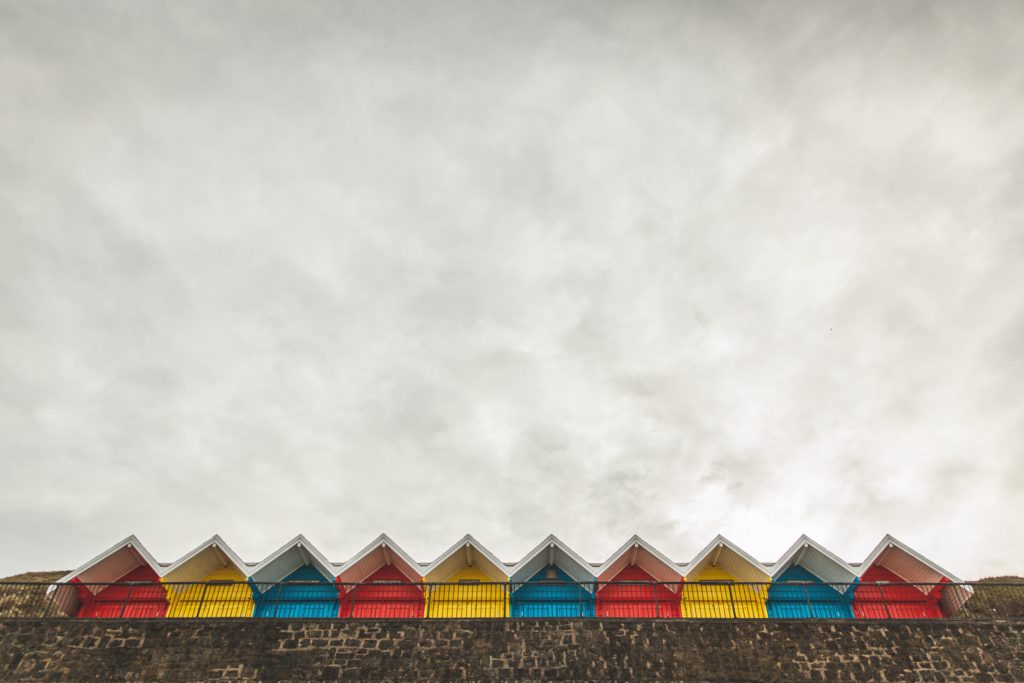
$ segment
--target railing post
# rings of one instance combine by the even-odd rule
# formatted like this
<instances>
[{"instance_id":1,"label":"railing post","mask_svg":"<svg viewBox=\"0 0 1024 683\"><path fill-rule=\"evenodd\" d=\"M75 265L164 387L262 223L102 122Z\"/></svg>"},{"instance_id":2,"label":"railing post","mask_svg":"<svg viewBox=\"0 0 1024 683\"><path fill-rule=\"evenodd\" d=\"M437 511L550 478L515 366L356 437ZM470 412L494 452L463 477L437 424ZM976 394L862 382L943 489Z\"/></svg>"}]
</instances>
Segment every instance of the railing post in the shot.
<instances>
[{"instance_id":1,"label":"railing post","mask_svg":"<svg viewBox=\"0 0 1024 683\"><path fill-rule=\"evenodd\" d=\"M135 583L128 583L128 590L122 603L119 618L124 618L125 614L125 611L133 591Z\"/></svg>"},{"instance_id":2,"label":"railing post","mask_svg":"<svg viewBox=\"0 0 1024 683\"><path fill-rule=\"evenodd\" d=\"M280 582L271 585L272 589L276 588L274 607L273 614L273 618L277 618L280 600L282 589L282 585Z\"/></svg>"},{"instance_id":3,"label":"railing post","mask_svg":"<svg viewBox=\"0 0 1024 683\"><path fill-rule=\"evenodd\" d=\"M732 610L733 618L736 619L737 615L734 592L733 587L734 584L730 581L728 584L730 596L730 601Z\"/></svg>"},{"instance_id":4,"label":"railing post","mask_svg":"<svg viewBox=\"0 0 1024 683\"><path fill-rule=\"evenodd\" d=\"M201 614L202 607L205 600L205 596L209 585L208 581L203 583L203 588L197 608L195 618L200 618Z\"/></svg>"},{"instance_id":5,"label":"railing post","mask_svg":"<svg viewBox=\"0 0 1024 683\"><path fill-rule=\"evenodd\" d=\"M808 610L808 618L814 618L813 609L809 597L809 592L806 583L803 583L802 586L805 596L805 602L807 606Z\"/></svg>"},{"instance_id":6,"label":"railing post","mask_svg":"<svg viewBox=\"0 0 1024 683\"><path fill-rule=\"evenodd\" d=\"M356 612L356 607L358 600L358 589L361 584L357 582L354 586L352 590L352 599L350 603L349 612L350 618L355 618Z\"/></svg>"},{"instance_id":7,"label":"railing post","mask_svg":"<svg viewBox=\"0 0 1024 683\"><path fill-rule=\"evenodd\" d=\"M886 618L891 619L893 618L889 609L888 601L885 594L884 586L877 582L876 581L875 585L878 589L881 595L884 608L885 608Z\"/></svg>"},{"instance_id":8,"label":"railing post","mask_svg":"<svg viewBox=\"0 0 1024 683\"><path fill-rule=\"evenodd\" d=\"M660 618L660 607L659 602L658 589L661 584L659 583L653 583L654 597L655 608L654 613L654 618Z\"/></svg>"}]
</instances>

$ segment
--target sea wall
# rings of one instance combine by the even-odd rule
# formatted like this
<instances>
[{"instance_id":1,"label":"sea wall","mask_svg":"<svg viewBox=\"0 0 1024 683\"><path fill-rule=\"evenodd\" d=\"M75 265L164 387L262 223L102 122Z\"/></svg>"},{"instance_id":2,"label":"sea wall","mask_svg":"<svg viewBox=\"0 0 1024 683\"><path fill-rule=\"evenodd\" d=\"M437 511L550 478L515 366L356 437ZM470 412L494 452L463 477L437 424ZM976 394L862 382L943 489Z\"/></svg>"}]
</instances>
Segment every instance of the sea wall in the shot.
<instances>
[{"instance_id":1,"label":"sea wall","mask_svg":"<svg viewBox=\"0 0 1024 683\"><path fill-rule=\"evenodd\" d=\"M0 681L237 681L290 682L317 680L386 681L450 680L557 681L1011 681L1024 680L1024 621L964 622L940 619L918 622L546 620L287 621L281 620L10 620L0 620Z\"/></svg>"}]
</instances>

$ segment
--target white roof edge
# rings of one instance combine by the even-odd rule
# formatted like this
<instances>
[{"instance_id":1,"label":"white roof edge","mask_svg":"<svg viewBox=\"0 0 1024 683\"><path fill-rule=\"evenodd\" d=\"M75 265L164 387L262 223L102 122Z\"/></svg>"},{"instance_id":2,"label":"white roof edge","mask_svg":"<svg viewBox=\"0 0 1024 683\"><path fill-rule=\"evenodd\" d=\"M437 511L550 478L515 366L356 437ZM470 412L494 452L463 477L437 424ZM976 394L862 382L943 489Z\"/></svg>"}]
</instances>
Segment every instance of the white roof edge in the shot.
<instances>
[{"instance_id":1,"label":"white roof edge","mask_svg":"<svg viewBox=\"0 0 1024 683\"><path fill-rule=\"evenodd\" d=\"M604 572L608 568L634 546L639 546L643 548L651 554L657 559L678 574L680 579L684 576L679 566L660 551L637 534L634 534L617 550L604 563L598 567L595 573L600 577Z\"/></svg>"},{"instance_id":2,"label":"white roof edge","mask_svg":"<svg viewBox=\"0 0 1024 683\"><path fill-rule=\"evenodd\" d=\"M132 534L109 548L59 579L56 583L65 583L70 581L81 573L98 564L116 552L126 547L131 547L136 550L155 573L160 576L161 568L155 559L136 536Z\"/></svg>"},{"instance_id":3,"label":"white roof edge","mask_svg":"<svg viewBox=\"0 0 1024 683\"><path fill-rule=\"evenodd\" d=\"M379 547L385 545L394 553L407 563L412 571L422 579L424 573L421 569L421 566L414 560L396 543L385 533L382 533L354 556L352 558L338 566L335 576L339 576L350 567L354 565Z\"/></svg>"},{"instance_id":4,"label":"white roof edge","mask_svg":"<svg viewBox=\"0 0 1024 683\"><path fill-rule=\"evenodd\" d=\"M484 546L477 541L471 534L466 534L459 541L454 544L426 567L423 571L423 576L427 575L456 552L467 545L471 546L479 552L503 574L508 578L512 575L509 568Z\"/></svg>"},{"instance_id":5,"label":"white roof edge","mask_svg":"<svg viewBox=\"0 0 1024 683\"><path fill-rule=\"evenodd\" d=\"M789 563L803 547L810 546L824 555L830 560L841 567L854 577L858 577L858 571L847 562L839 557L827 548L810 537L806 534L802 534L774 564L772 570L769 574L773 580L787 569ZM767 565L762 565L767 569Z\"/></svg>"},{"instance_id":6,"label":"white roof edge","mask_svg":"<svg viewBox=\"0 0 1024 683\"><path fill-rule=\"evenodd\" d=\"M251 578L264 568L270 565L295 546L300 546L306 549L313 560L320 564L323 569L327 570L327 574L333 578L337 576L335 568L325 556L302 534L298 534L279 548L266 558L253 567L247 576Z\"/></svg>"},{"instance_id":7,"label":"white roof edge","mask_svg":"<svg viewBox=\"0 0 1024 683\"><path fill-rule=\"evenodd\" d=\"M594 567L587 562L566 544L559 539L555 534L549 534L533 549L511 567L513 571L510 573L510 577L515 574L515 571L519 566L524 565L531 561L550 546L555 545L568 555L571 559L584 569L596 580L597 577L594 571Z\"/></svg>"},{"instance_id":8,"label":"white roof edge","mask_svg":"<svg viewBox=\"0 0 1024 683\"><path fill-rule=\"evenodd\" d=\"M689 578L689 573L715 549L720 546L727 547L770 578L771 574L767 567L736 544L721 534L717 534L712 541L703 548L687 565L688 571L684 574L684 578Z\"/></svg>"},{"instance_id":9,"label":"white roof edge","mask_svg":"<svg viewBox=\"0 0 1024 683\"><path fill-rule=\"evenodd\" d=\"M962 582L962 580L899 540L887 533L871 552L861 565L860 570L856 576L861 577L867 572L882 553L890 546L898 548L949 580L956 583Z\"/></svg>"},{"instance_id":10,"label":"white roof edge","mask_svg":"<svg viewBox=\"0 0 1024 683\"><path fill-rule=\"evenodd\" d=\"M215 534L208 539L188 552L184 555L163 569L160 574L163 578L182 566L205 550L211 547L215 547L221 550L235 567L248 579L249 573L249 568L246 564L228 544L217 534Z\"/></svg>"}]
</instances>

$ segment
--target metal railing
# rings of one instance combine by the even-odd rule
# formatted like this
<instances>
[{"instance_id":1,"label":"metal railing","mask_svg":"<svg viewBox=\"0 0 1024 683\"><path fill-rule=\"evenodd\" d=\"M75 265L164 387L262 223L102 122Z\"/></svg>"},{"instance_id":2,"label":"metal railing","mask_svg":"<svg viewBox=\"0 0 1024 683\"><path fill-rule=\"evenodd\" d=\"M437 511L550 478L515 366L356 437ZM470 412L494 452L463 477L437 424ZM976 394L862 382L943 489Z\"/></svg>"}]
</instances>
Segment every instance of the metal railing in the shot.
<instances>
[{"instance_id":1,"label":"metal railing","mask_svg":"<svg viewBox=\"0 0 1024 683\"><path fill-rule=\"evenodd\" d=\"M1024 583L997 582L919 584L872 583L626 582L501 582L431 583L385 582L350 583L280 582L271 583L216 581L212 582L58 583L0 582L0 618L349 618L353 619L576 618L705 619L904 619L949 618L975 620L1024 619Z\"/></svg>"}]
</instances>

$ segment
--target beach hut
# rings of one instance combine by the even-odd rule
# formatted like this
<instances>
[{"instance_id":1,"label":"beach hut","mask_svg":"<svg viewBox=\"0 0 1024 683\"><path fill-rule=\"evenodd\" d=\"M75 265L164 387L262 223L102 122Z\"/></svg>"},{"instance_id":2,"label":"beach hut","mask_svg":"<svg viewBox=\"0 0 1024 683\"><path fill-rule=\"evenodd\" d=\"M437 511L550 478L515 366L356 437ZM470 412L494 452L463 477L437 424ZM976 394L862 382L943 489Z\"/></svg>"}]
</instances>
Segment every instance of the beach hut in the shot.
<instances>
[{"instance_id":1,"label":"beach hut","mask_svg":"<svg viewBox=\"0 0 1024 683\"><path fill-rule=\"evenodd\" d=\"M591 617L595 616L594 599L596 575L593 567L553 535L549 535L514 566L511 578L511 616L520 618L559 617Z\"/></svg>"},{"instance_id":2,"label":"beach hut","mask_svg":"<svg viewBox=\"0 0 1024 683\"><path fill-rule=\"evenodd\" d=\"M678 618L680 614L680 589L683 578L678 566L656 549L635 534L621 547L597 570L598 584L595 599L595 614L599 617L644 618Z\"/></svg>"},{"instance_id":3,"label":"beach hut","mask_svg":"<svg viewBox=\"0 0 1024 683\"><path fill-rule=\"evenodd\" d=\"M854 591L858 578L854 569L847 563L806 535L802 535L783 555L772 568L772 582L768 592L767 613L770 618L825 618L838 619L853 618L852 602Z\"/></svg>"},{"instance_id":4,"label":"beach hut","mask_svg":"<svg viewBox=\"0 0 1024 683\"><path fill-rule=\"evenodd\" d=\"M425 602L423 580L419 565L384 533L344 565L336 580L340 606L340 616L344 618L420 618L424 616Z\"/></svg>"},{"instance_id":5,"label":"beach hut","mask_svg":"<svg viewBox=\"0 0 1024 683\"><path fill-rule=\"evenodd\" d=\"M49 595L66 614L83 618L156 618L165 616L168 605L167 597L159 577L160 566L134 535L116 544L62 578L59 583L66 585L51 587Z\"/></svg>"},{"instance_id":6,"label":"beach hut","mask_svg":"<svg viewBox=\"0 0 1024 683\"><path fill-rule=\"evenodd\" d=\"M426 618L498 618L509 616L509 571L504 564L470 535L466 535L428 566L423 574L426 585Z\"/></svg>"},{"instance_id":7,"label":"beach hut","mask_svg":"<svg viewBox=\"0 0 1024 683\"><path fill-rule=\"evenodd\" d=\"M335 583L335 568L304 536L299 535L281 547L252 570L249 579L255 605L254 616L264 618L320 618L337 617L339 612L338 592Z\"/></svg>"},{"instance_id":8,"label":"beach hut","mask_svg":"<svg viewBox=\"0 0 1024 683\"><path fill-rule=\"evenodd\" d=\"M169 604L166 616L173 618L237 618L252 617L254 609L254 603L247 579L248 568L233 550L218 536L214 535L163 570L161 579L166 589Z\"/></svg>"},{"instance_id":9,"label":"beach hut","mask_svg":"<svg viewBox=\"0 0 1024 683\"><path fill-rule=\"evenodd\" d=\"M861 565L860 582L854 592L853 605L854 617L860 619L916 619L954 616L972 594L971 588L960 586L947 586L951 582L961 582L955 576L890 535L886 535Z\"/></svg>"},{"instance_id":10,"label":"beach hut","mask_svg":"<svg viewBox=\"0 0 1024 683\"><path fill-rule=\"evenodd\" d=\"M767 585L770 580L768 572L762 564L722 535L717 535L686 567L684 577L686 582L682 590L681 613L684 618L733 618L754 619L767 617Z\"/></svg>"}]
</instances>

